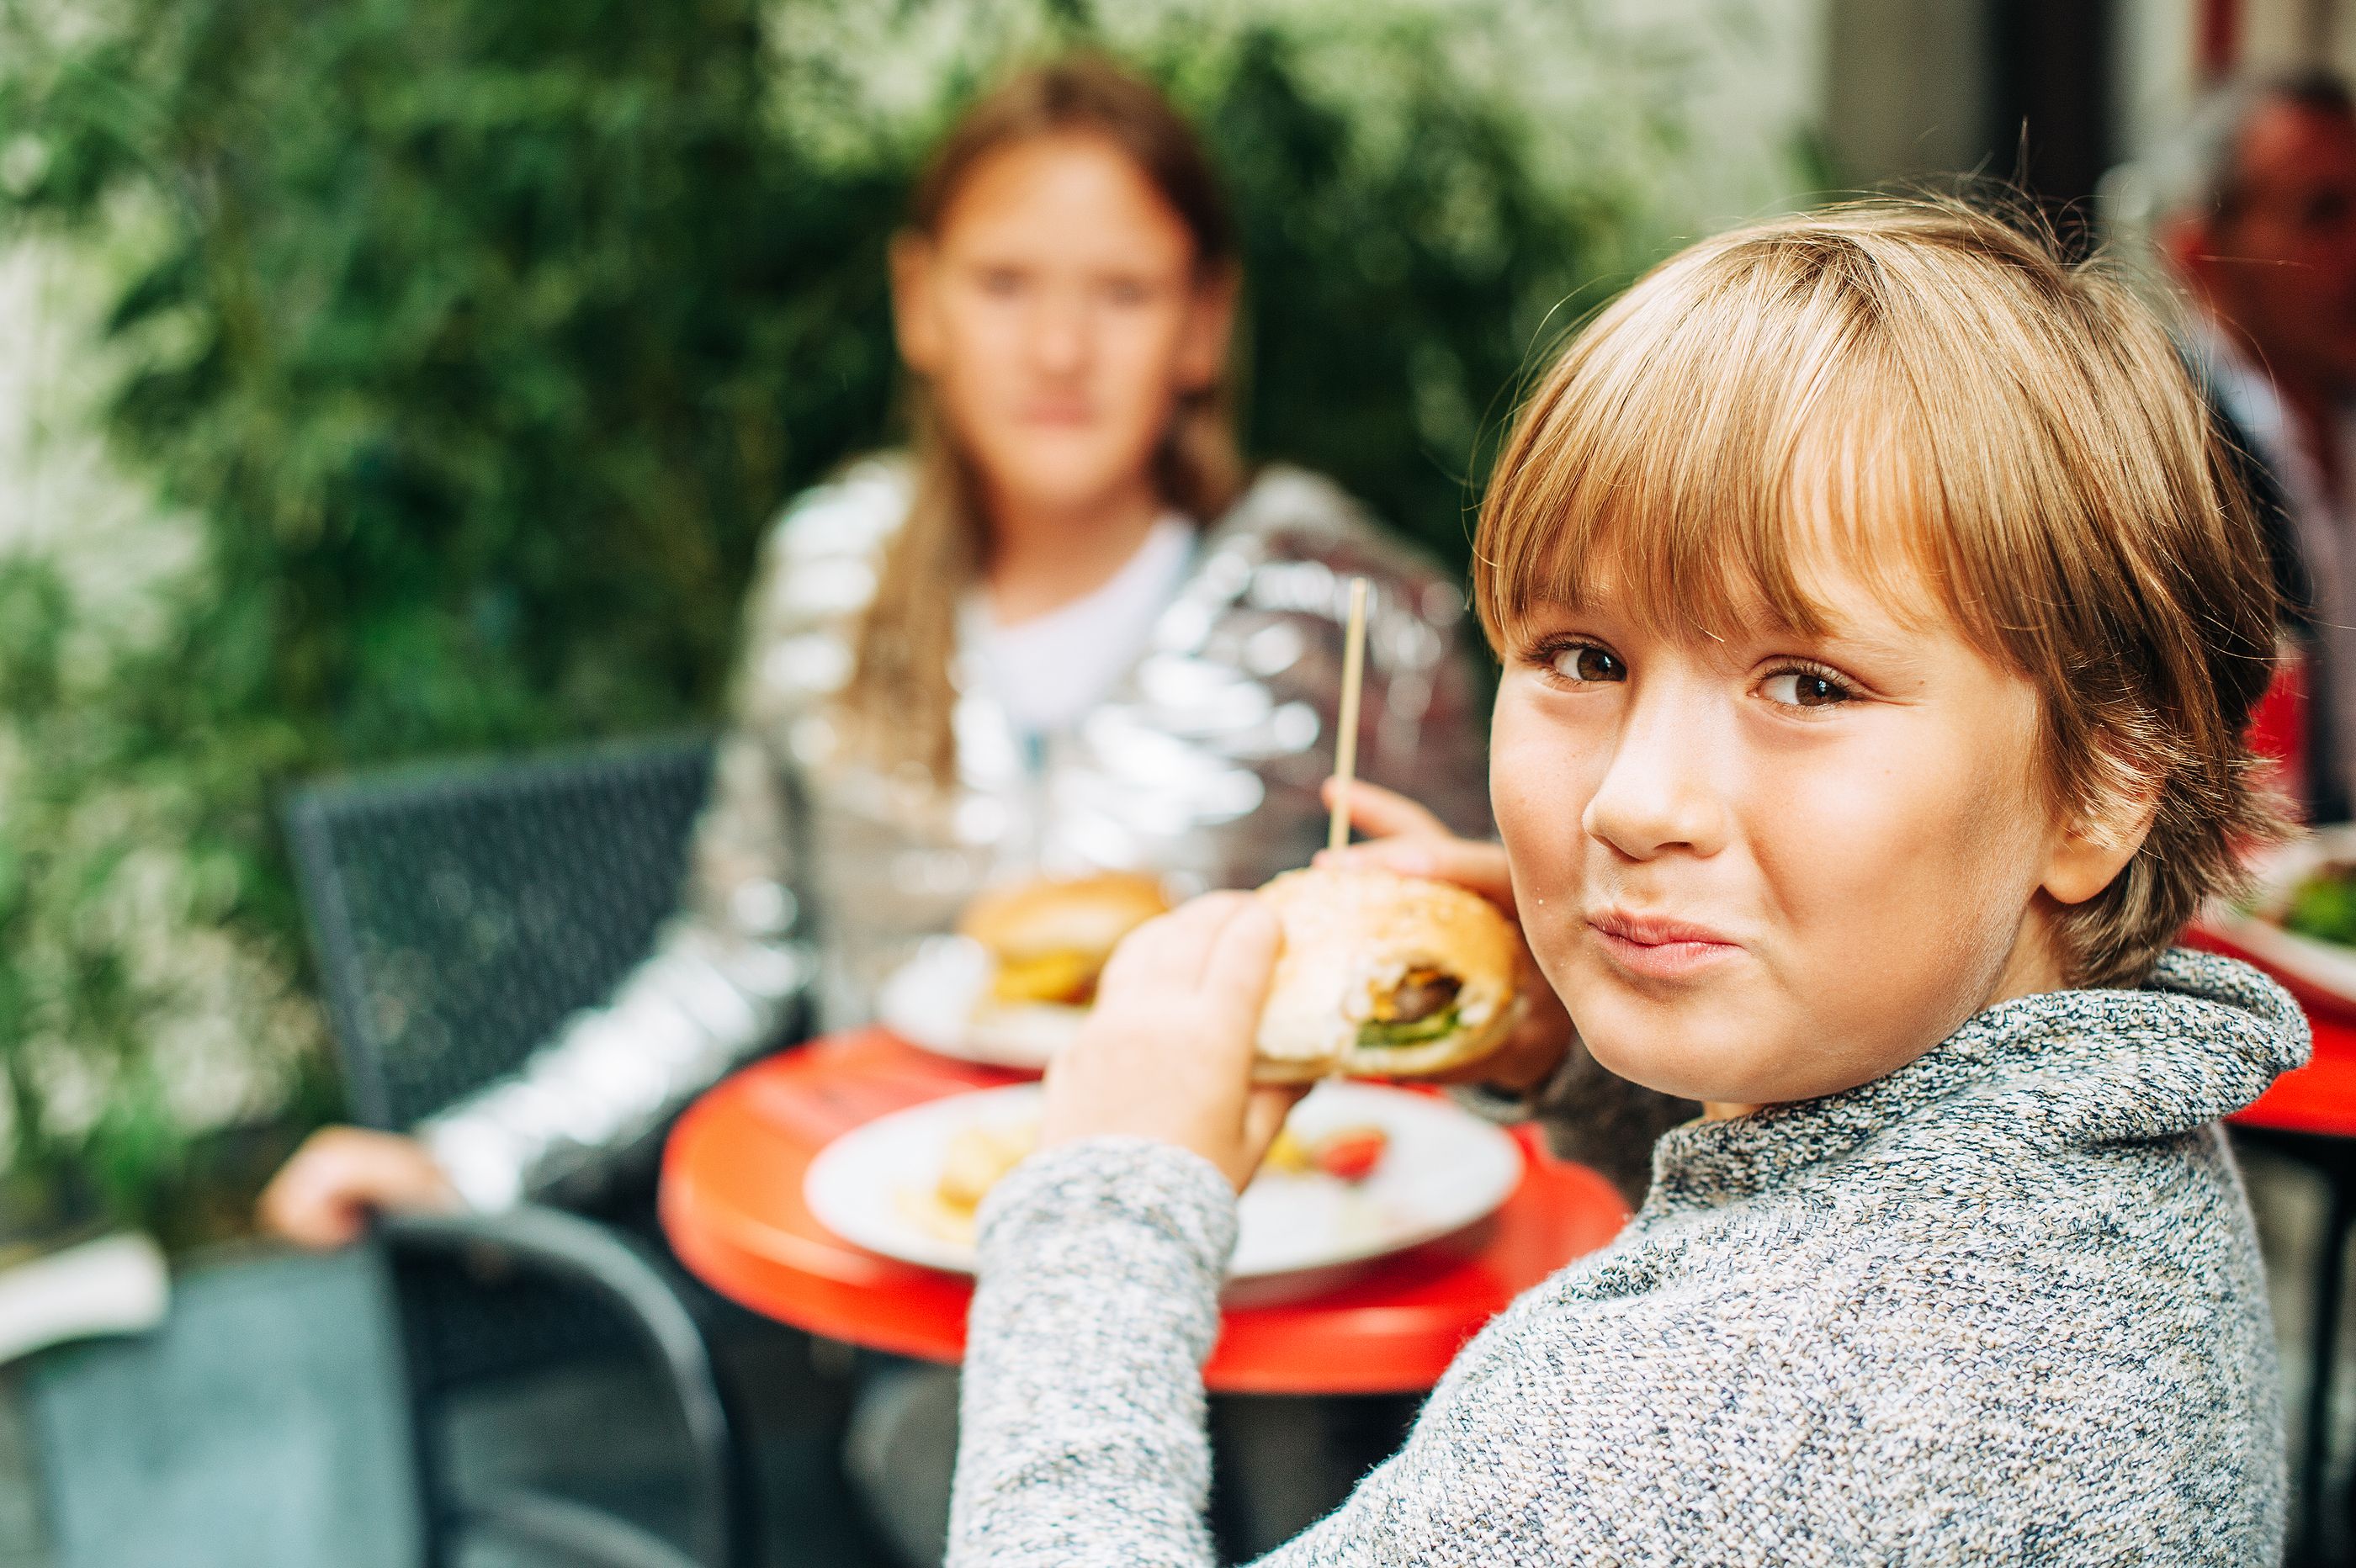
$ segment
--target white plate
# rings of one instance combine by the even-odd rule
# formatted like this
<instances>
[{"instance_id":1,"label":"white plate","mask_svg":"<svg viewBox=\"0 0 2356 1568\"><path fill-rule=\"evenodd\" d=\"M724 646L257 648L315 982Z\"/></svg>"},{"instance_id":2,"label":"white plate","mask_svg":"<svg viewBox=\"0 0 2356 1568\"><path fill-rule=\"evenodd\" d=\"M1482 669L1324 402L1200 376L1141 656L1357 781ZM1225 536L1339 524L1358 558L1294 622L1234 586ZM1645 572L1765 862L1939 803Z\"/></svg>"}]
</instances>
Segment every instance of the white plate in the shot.
<instances>
[{"instance_id":1,"label":"white plate","mask_svg":"<svg viewBox=\"0 0 2356 1568\"><path fill-rule=\"evenodd\" d=\"M1389 1136L1386 1156L1369 1179L1353 1185L1327 1176L1263 1173L1241 1197L1239 1242L1228 1273L1232 1281L1270 1281L1281 1295L1283 1280L1313 1289L1332 1281L1334 1271L1449 1234L1483 1219L1502 1205L1520 1183L1523 1168L1520 1147L1504 1131L1442 1099L1365 1083L1322 1083L1292 1113L1291 1126L1305 1140L1349 1125L1379 1125ZM902 1194L931 1191L949 1138L967 1126L1035 1125L1042 1091L1037 1084L1021 1084L932 1101L878 1119L840 1137L821 1151L805 1176L805 1200L819 1221L857 1245L900 1260L950 1272L972 1273L973 1249L932 1233L905 1214Z\"/></svg>"},{"instance_id":2,"label":"white plate","mask_svg":"<svg viewBox=\"0 0 2356 1568\"><path fill-rule=\"evenodd\" d=\"M899 1036L937 1054L998 1066L1040 1071L1073 1038L1086 1015L1083 1009L1056 1006L995 1007L978 1019L975 1012L989 985L992 960L981 944L962 936L936 936L923 941L914 956L885 978L877 994L878 1020Z\"/></svg>"},{"instance_id":3,"label":"white plate","mask_svg":"<svg viewBox=\"0 0 2356 1568\"><path fill-rule=\"evenodd\" d=\"M2323 826L2269 853L2256 867L2256 890L2249 911L2216 905L2204 913L2201 923L2262 964L2356 1007L2356 949L2289 932L2265 916L2281 912L2297 884L2320 867L2333 861L2356 860L2356 823Z\"/></svg>"}]
</instances>

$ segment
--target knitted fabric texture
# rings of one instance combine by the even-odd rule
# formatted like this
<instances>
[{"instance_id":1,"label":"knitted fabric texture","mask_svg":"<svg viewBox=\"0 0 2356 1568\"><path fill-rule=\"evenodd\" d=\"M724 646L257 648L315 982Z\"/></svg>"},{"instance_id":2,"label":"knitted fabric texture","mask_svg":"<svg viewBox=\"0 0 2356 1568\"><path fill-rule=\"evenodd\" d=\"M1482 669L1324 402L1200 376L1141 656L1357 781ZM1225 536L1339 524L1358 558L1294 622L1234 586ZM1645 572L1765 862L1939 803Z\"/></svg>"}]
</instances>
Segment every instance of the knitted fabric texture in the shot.
<instances>
[{"instance_id":1,"label":"knitted fabric texture","mask_svg":"<svg viewBox=\"0 0 2356 1568\"><path fill-rule=\"evenodd\" d=\"M2218 1121L2307 1054L2306 1022L2290 997L2245 965L2179 950L2164 957L2146 989L2046 993L1987 1008L1922 1059L1841 1095L1674 1129L1657 1146L1653 1191L1619 1239L1526 1292L1464 1348L1407 1441L1335 1513L1264 1561L1270 1564L2274 1563L2282 1551L2285 1483L2276 1365L2254 1232ZM1234 1197L1207 1161L1166 1145L1107 1137L1049 1150L1008 1176L984 1206L948 1561L954 1565L1211 1564L1201 1367L1217 1331L1216 1291L1236 1235Z\"/></svg>"}]
</instances>

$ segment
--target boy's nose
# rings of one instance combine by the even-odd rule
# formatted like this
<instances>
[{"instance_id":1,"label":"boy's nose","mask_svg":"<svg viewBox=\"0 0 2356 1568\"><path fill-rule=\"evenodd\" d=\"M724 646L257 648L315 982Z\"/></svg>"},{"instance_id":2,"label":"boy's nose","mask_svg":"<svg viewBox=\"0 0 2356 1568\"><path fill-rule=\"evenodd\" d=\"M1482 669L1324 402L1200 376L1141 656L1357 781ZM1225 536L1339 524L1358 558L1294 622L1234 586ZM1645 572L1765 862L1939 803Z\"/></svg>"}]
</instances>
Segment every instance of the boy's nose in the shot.
<instances>
[{"instance_id":1,"label":"boy's nose","mask_svg":"<svg viewBox=\"0 0 2356 1568\"><path fill-rule=\"evenodd\" d=\"M1730 816L1710 773L1709 759L1716 751L1708 715L1672 699L1639 700L1630 703L1602 778L1582 814L1583 831L1635 859L1648 859L1679 847L1701 857L1717 853L1726 844Z\"/></svg>"}]
</instances>

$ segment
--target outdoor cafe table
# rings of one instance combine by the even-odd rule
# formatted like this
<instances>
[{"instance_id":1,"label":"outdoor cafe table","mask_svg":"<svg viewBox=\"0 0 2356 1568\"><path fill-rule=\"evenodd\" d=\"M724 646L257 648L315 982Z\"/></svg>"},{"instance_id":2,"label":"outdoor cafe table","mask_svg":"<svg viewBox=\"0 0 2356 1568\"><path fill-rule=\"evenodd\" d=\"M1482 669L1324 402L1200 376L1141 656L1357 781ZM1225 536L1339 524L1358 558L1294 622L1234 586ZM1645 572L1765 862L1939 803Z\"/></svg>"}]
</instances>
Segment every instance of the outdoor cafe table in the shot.
<instances>
[{"instance_id":1,"label":"outdoor cafe table","mask_svg":"<svg viewBox=\"0 0 2356 1568\"><path fill-rule=\"evenodd\" d=\"M970 1280L882 1257L835 1236L816 1220L803 1201L803 1177L819 1150L839 1135L894 1110L962 1091L1021 1082L1026 1075L933 1056L878 1029L822 1038L741 1071L708 1093L682 1115L665 1150L660 1195L663 1225L680 1258L710 1285L751 1309L819 1335L903 1355L951 1362L962 1356ZM1230 1307L1204 1377L1214 1391L1275 1393L1419 1392L1432 1385L1464 1342L1518 1294L1569 1261L1605 1244L1629 1215L1618 1190L1591 1169L1548 1155L1535 1127L1513 1129L1525 1157L1525 1179L1499 1211L1465 1232L1376 1261L1335 1287L1296 1301Z\"/></svg>"},{"instance_id":2,"label":"outdoor cafe table","mask_svg":"<svg viewBox=\"0 0 2356 1568\"><path fill-rule=\"evenodd\" d=\"M2281 1075L2258 1100L2229 1120L2245 1135L2308 1166L2326 1181L2329 1201L2320 1253L2313 1280L2307 1360L2310 1370L2304 1437L2297 1465L2297 1490L2302 1500L2306 1540L2318 1541L2322 1517L2322 1484L2329 1452L2329 1421L2340 1351L2342 1284L2352 1234L2356 1234L2356 1006L2308 985L2296 976L2271 971L2300 1002L2312 1029L2312 1053L2308 1064ZM2258 959L2221 934L2197 926L2186 937L2191 944L2258 963Z\"/></svg>"}]
</instances>

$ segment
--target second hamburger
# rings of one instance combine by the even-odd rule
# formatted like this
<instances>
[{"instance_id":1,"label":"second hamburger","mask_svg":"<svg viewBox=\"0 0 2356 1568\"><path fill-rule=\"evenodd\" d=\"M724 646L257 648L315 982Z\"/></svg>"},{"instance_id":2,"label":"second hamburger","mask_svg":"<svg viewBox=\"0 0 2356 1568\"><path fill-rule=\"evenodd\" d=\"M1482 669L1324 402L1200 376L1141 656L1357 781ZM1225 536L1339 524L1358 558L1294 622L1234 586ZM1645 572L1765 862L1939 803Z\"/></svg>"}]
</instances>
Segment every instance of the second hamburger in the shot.
<instances>
[{"instance_id":1,"label":"second hamburger","mask_svg":"<svg viewBox=\"0 0 2356 1568\"><path fill-rule=\"evenodd\" d=\"M1079 1009L1091 1005L1100 973L1112 949L1134 928L1172 907L1161 882L1145 875L1107 872L1078 878L1033 880L984 894L969 905L959 922L959 933L980 944L994 960L988 1001L1002 1007L1047 1007Z\"/></svg>"}]
</instances>

